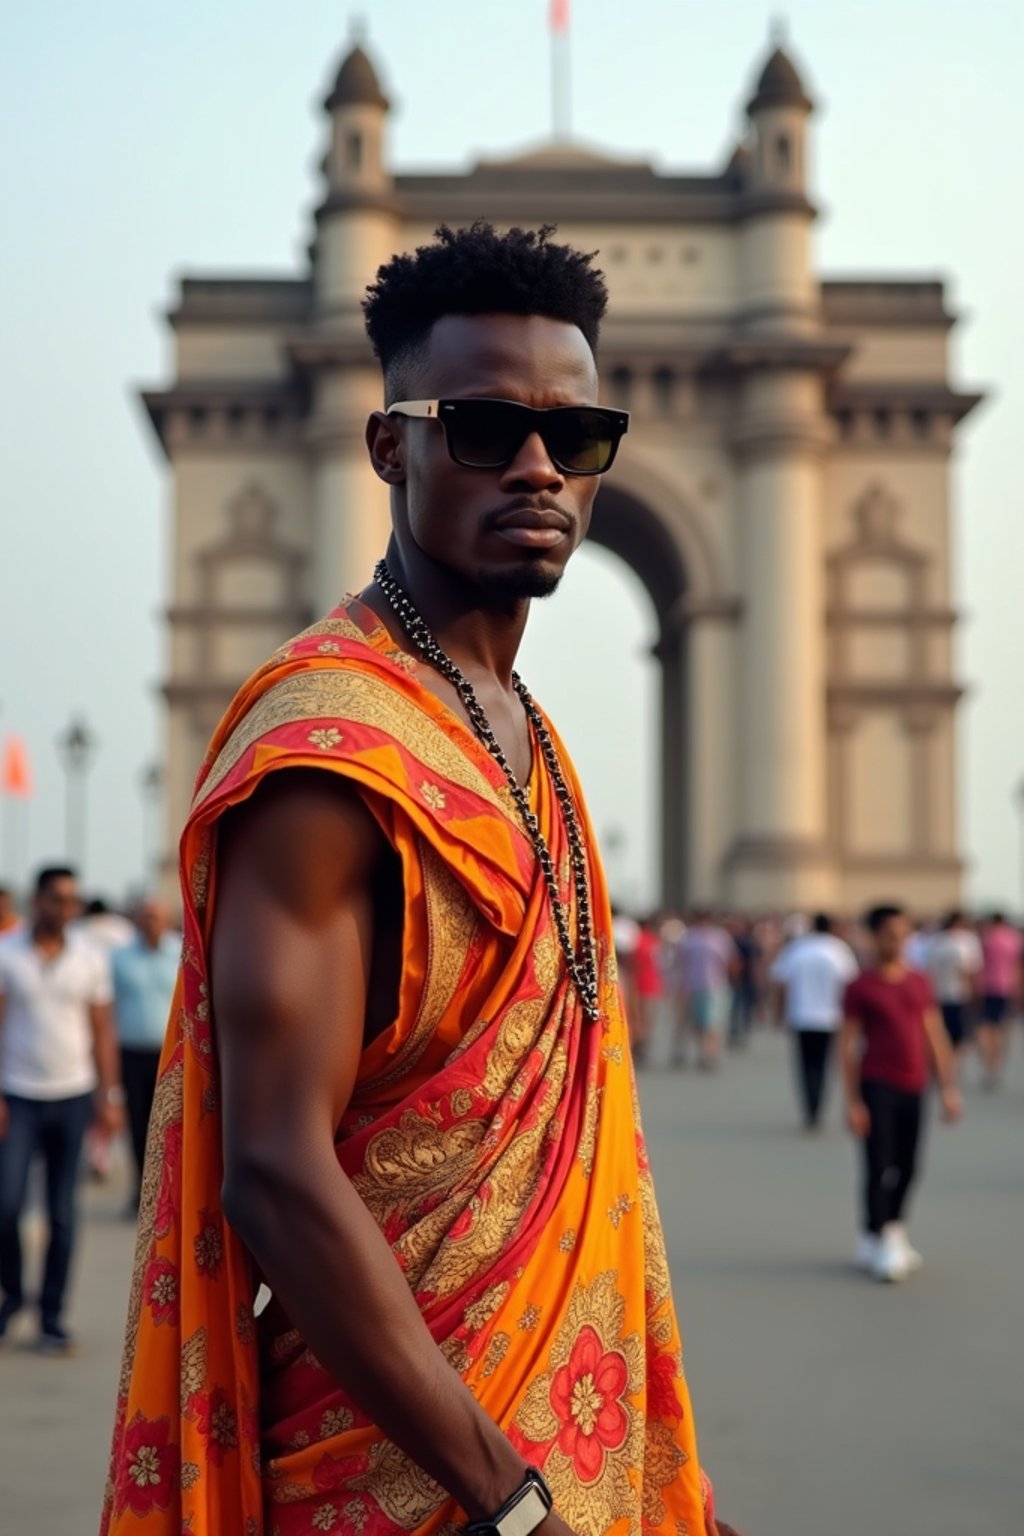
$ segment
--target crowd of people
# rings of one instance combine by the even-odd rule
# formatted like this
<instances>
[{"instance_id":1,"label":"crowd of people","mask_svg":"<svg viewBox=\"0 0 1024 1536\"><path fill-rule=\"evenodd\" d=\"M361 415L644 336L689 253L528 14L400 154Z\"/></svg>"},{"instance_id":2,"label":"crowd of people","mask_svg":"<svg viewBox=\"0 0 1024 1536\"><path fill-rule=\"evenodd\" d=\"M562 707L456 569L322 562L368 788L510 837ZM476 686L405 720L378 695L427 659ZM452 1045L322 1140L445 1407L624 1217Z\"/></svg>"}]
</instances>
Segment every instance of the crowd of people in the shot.
<instances>
[{"instance_id":1,"label":"crowd of people","mask_svg":"<svg viewBox=\"0 0 1024 1536\"><path fill-rule=\"evenodd\" d=\"M21 918L7 889L0 893L0 1342L28 1303L21 1238L33 1163L42 1162L49 1234L38 1301L38 1345L49 1354L67 1354L74 1345L65 1323L65 1306L75 1238L80 1170L85 1159L94 1177L107 1176L112 1143L127 1129L133 1160L133 1192L125 1214L133 1219L138 1207L147 1130L180 951L180 938L171 932L167 907L153 896L139 900L130 918L110 910L103 900L82 901L75 872L68 866L51 866L39 871L26 915Z\"/></svg>"},{"instance_id":2,"label":"crowd of people","mask_svg":"<svg viewBox=\"0 0 1024 1536\"><path fill-rule=\"evenodd\" d=\"M615 918L616 955L631 1022L635 1063L647 1063L658 1009L668 1016L671 1066L714 1070L725 1046L740 1050L757 1024L785 1026L791 1038L802 1124L812 1134L821 1126L832 1059L837 1055L848 1126L864 1147L863 1209L855 1261L882 1281L902 1280L923 1262L907 1238L904 1214L917 1169L924 1097L933 1078L938 1083L943 1119L954 1123L963 1112L959 1083L964 1055L976 1043L985 1089L996 1089L1003 1071L1010 1023L1020 1012L1024 937L1000 912L978 922L955 910L940 922L912 925L901 907L884 904L856 922L838 923L822 912L812 918L717 918L707 910L694 911L686 922L674 915L641 922L620 913Z\"/></svg>"},{"instance_id":3,"label":"crowd of people","mask_svg":"<svg viewBox=\"0 0 1024 1536\"><path fill-rule=\"evenodd\" d=\"M615 913L616 954L638 1068L649 1062L658 1015L667 1020L673 1068L715 1071L727 1050L743 1050L756 1028L785 1027L791 1037L802 1124L812 1133L821 1126L831 1069L837 1057L849 1124L864 1146L863 1224L856 1251L858 1263L881 1279L900 1279L921 1263L906 1237L903 1217L916 1166L924 1093L933 1074L939 1082L944 1116L953 1121L962 1112L957 1083L965 1053L976 1043L985 1088L997 1087L1005 1060L1008 1030L1021 1004L1024 939L1001 913L975 923L959 912L913 929L897 907L879 907L858 923L836 923L830 917L719 917L705 909L641 921ZM0 1339L27 1303L20 1234L35 1159L43 1163L49 1236L38 1302L40 1348L56 1354L72 1349L63 1311L74 1243L80 1166L98 1178L107 1176L111 1145L124 1133L131 1149L133 1175L127 1217L138 1209L149 1113L181 949L164 903L150 895L138 901L129 918L96 899L83 901L73 869L54 866L40 871L26 915L19 915L9 890L0 888Z\"/></svg>"}]
</instances>

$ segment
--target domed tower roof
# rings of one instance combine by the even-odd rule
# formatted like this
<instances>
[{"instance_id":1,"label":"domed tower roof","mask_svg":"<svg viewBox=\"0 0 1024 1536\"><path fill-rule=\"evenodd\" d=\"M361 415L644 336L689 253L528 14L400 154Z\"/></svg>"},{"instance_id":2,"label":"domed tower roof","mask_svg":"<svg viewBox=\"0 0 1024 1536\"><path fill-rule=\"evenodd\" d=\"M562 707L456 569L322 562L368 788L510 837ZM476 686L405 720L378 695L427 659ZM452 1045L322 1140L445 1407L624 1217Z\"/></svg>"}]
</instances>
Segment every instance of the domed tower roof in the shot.
<instances>
[{"instance_id":1,"label":"domed tower roof","mask_svg":"<svg viewBox=\"0 0 1024 1536\"><path fill-rule=\"evenodd\" d=\"M360 45L355 45L342 62L331 92L325 102L325 107L329 112L344 106L363 105L375 106L384 111L389 110L390 102L383 92L376 72L367 54Z\"/></svg>"},{"instance_id":2,"label":"domed tower roof","mask_svg":"<svg viewBox=\"0 0 1024 1536\"><path fill-rule=\"evenodd\" d=\"M747 106L748 114L753 115L763 108L784 106L798 107L810 112L814 105L806 91L796 67L782 47L776 46L762 70L754 95Z\"/></svg>"}]
</instances>

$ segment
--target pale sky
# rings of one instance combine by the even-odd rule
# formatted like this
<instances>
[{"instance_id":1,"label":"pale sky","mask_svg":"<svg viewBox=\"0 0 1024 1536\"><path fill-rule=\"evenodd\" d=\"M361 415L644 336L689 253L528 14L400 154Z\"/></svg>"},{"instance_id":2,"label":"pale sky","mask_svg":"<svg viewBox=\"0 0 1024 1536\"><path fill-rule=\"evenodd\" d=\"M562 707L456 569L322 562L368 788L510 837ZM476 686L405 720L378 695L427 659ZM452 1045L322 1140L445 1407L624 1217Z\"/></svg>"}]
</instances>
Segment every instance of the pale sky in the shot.
<instances>
[{"instance_id":1,"label":"pale sky","mask_svg":"<svg viewBox=\"0 0 1024 1536\"><path fill-rule=\"evenodd\" d=\"M350 12L325 0L180 2L173 7L100 0L89 6L41 0L8 11L0 29L0 140L3 146L2 329L0 333L0 616L0 728L26 737L37 787L26 826L10 815L0 827L0 880L63 851L63 788L54 740L73 712L84 712L100 743L90 780L88 885L116 896L142 876L140 772L159 750L168 475L134 392L168 379L169 335L161 320L181 273L300 273L327 125L318 107L346 45ZM963 710L961 804L972 897L1021 904L1022 857L1011 790L1024 773L1024 729L1018 677L1024 641L1024 505L1017 448L1024 411L1024 338L1020 294L1024 257L1020 148L1024 140L1024 5L1012 0L790 0L787 43L821 109L813 124L820 266L826 274L945 275L960 319L953 342L954 384L987 389L990 399L962 430L954 477L959 577L959 674L971 691ZM573 126L577 135L614 153L649 155L660 168L715 169L734 140L751 84L767 48L771 10L747 0L713 6L669 0L573 0ZM610 862L624 893L642 902L654 894L652 665L642 659L653 621L636 579L602 551L592 552L528 638L521 669L574 747L599 830L622 829L626 841ZM456 167L545 138L550 120L546 1L376 0L365 6L370 48L398 109L392 121L393 162L400 168Z\"/></svg>"}]
</instances>

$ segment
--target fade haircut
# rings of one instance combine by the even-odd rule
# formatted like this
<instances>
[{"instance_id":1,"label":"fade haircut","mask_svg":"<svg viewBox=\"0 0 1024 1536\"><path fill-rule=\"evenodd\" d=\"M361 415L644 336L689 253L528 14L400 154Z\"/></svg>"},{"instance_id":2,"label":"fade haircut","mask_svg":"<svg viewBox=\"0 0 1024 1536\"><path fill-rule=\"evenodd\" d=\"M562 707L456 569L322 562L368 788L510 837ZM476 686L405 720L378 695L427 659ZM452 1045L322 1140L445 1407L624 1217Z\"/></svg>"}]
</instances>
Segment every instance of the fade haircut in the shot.
<instances>
[{"instance_id":1,"label":"fade haircut","mask_svg":"<svg viewBox=\"0 0 1024 1536\"><path fill-rule=\"evenodd\" d=\"M516 227L501 234L487 221L479 220L467 228L437 227L434 243L418 247L414 254L398 254L380 268L363 301L366 328L384 373L386 404L410 396L412 369L425 352L434 323L446 315L539 315L577 326L596 356L600 323L608 306L604 274L592 265L594 255L552 241L555 225L529 231Z\"/></svg>"},{"instance_id":2,"label":"fade haircut","mask_svg":"<svg viewBox=\"0 0 1024 1536\"><path fill-rule=\"evenodd\" d=\"M905 916L905 910L902 906L893 903L875 905L865 916L865 925L870 933L877 935L891 919Z\"/></svg>"},{"instance_id":3,"label":"fade haircut","mask_svg":"<svg viewBox=\"0 0 1024 1536\"><path fill-rule=\"evenodd\" d=\"M50 884L59 879L77 879L77 873L72 867L65 865L52 865L41 868L36 875L34 886L36 896L41 895Z\"/></svg>"}]
</instances>

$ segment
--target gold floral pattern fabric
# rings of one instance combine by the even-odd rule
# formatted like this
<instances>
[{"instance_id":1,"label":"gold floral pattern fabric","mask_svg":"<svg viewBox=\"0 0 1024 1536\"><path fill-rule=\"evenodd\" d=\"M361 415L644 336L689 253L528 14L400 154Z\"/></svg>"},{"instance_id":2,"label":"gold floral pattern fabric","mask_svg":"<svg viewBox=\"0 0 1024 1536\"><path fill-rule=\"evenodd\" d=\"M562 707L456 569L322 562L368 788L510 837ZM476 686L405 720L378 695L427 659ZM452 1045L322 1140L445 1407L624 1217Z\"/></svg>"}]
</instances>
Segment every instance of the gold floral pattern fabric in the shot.
<instances>
[{"instance_id":1,"label":"gold floral pattern fabric","mask_svg":"<svg viewBox=\"0 0 1024 1536\"><path fill-rule=\"evenodd\" d=\"M367 610L353 600L285 647L241 691L210 745L181 847L186 938L150 1131L135 1271L102 1528L104 1536L304 1536L323 1531L345 1536L453 1536L461 1516L444 1490L373 1426L273 1306L255 1318L256 1277L220 1206L220 1084L206 955L216 897L216 821L271 772L298 766L339 773L363 796L401 860L404 895L402 976L397 1020L364 1050L353 1098L336 1132L337 1160L384 1234L439 1348L483 1406L551 1483L559 1511L580 1536L704 1536L706 1506L660 1227L640 1128L612 955L607 895L594 851L589 870L598 935L603 1021L588 1025L566 976L545 887L499 771L468 729L418 682L418 668ZM570 887L568 850L551 783L538 770L530 791L564 888ZM566 768L591 851L595 847L576 781Z\"/></svg>"}]
</instances>

